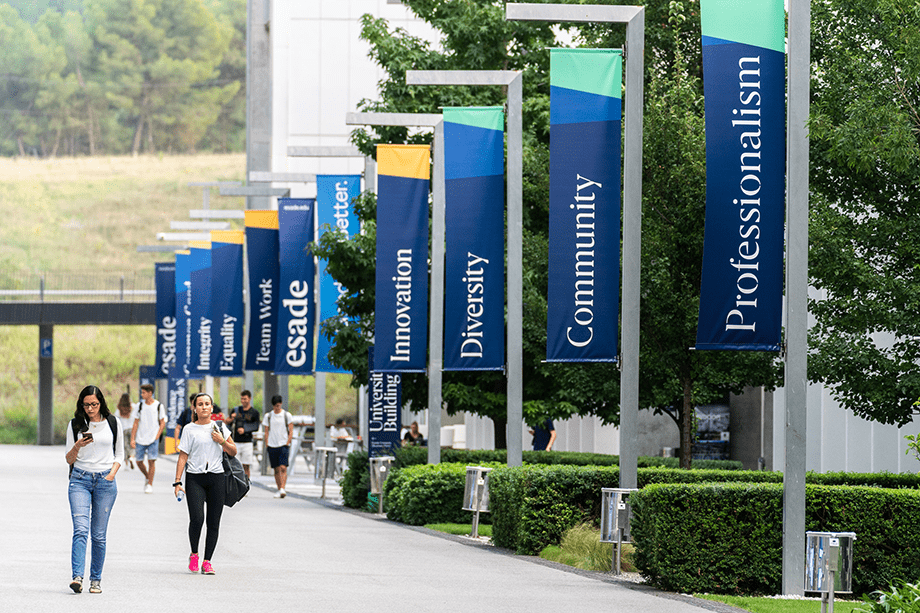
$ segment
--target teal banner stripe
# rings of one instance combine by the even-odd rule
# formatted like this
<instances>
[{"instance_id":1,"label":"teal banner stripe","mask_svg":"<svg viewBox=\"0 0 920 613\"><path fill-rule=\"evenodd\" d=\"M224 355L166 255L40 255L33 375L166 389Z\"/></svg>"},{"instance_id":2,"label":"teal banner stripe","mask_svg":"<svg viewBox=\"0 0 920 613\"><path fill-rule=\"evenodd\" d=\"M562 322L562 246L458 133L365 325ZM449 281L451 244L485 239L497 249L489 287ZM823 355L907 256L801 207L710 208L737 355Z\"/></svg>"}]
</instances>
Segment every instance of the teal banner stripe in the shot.
<instances>
[{"instance_id":1,"label":"teal banner stripe","mask_svg":"<svg viewBox=\"0 0 920 613\"><path fill-rule=\"evenodd\" d=\"M785 12L783 0L701 0L701 20L703 44L718 44L718 41L729 41L763 48L785 53Z\"/></svg>"},{"instance_id":2,"label":"teal banner stripe","mask_svg":"<svg viewBox=\"0 0 920 613\"><path fill-rule=\"evenodd\" d=\"M622 72L621 51L608 49L551 49L551 86L608 97L622 98Z\"/></svg>"},{"instance_id":3,"label":"teal banner stripe","mask_svg":"<svg viewBox=\"0 0 920 613\"><path fill-rule=\"evenodd\" d=\"M504 115L502 106L495 107L445 107L443 110L443 117L445 122L504 132Z\"/></svg>"}]
</instances>

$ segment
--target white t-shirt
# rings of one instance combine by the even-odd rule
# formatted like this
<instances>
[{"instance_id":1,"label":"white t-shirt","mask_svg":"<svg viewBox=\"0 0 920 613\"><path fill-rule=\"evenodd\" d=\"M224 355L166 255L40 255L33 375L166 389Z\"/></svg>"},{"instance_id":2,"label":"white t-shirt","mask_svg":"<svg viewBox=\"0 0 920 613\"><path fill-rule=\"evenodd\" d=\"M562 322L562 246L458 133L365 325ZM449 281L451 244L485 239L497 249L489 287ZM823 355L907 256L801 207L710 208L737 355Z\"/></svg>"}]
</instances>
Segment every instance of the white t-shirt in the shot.
<instances>
[{"instance_id":1,"label":"white t-shirt","mask_svg":"<svg viewBox=\"0 0 920 613\"><path fill-rule=\"evenodd\" d=\"M106 419L98 422L89 422L88 432L93 433L93 442L80 449L73 466L81 470L94 473L111 471L114 463L124 465L124 451L123 432L120 428L116 430L117 437L114 452L113 445L112 431ZM66 428L66 449L70 450L75 443L72 426L69 421Z\"/></svg>"},{"instance_id":2,"label":"white t-shirt","mask_svg":"<svg viewBox=\"0 0 920 613\"><path fill-rule=\"evenodd\" d=\"M134 422L137 417L136 405L132 405L132 409L128 417L123 417L119 411L117 410L113 413L116 417L122 430L132 430Z\"/></svg>"},{"instance_id":3,"label":"white t-shirt","mask_svg":"<svg viewBox=\"0 0 920 613\"><path fill-rule=\"evenodd\" d=\"M200 474L207 473L223 473L222 458L222 446L211 438L212 426L218 422L211 422L211 424L203 425L191 423L182 428L178 450L188 454L186 469L188 473ZM230 432L223 424L219 424L222 434L226 438L230 437Z\"/></svg>"},{"instance_id":4,"label":"white t-shirt","mask_svg":"<svg viewBox=\"0 0 920 613\"><path fill-rule=\"evenodd\" d=\"M157 440L157 434L159 430L159 423L160 419L166 420L166 410L161 402L154 400L152 404L146 404L142 401L135 405L134 414L136 419L139 420L137 432L135 436L135 441L137 445L149 445Z\"/></svg>"},{"instance_id":5,"label":"white t-shirt","mask_svg":"<svg viewBox=\"0 0 920 613\"><path fill-rule=\"evenodd\" d=\"M269 428L268 439L266 443L268 447L282 447L288 445L288 424L292 423L293 419L292 415L287 411L282 409L281 413L277 413L273 410L266 413L262 423L263 426Z\"/></svg>"}]
</instances>

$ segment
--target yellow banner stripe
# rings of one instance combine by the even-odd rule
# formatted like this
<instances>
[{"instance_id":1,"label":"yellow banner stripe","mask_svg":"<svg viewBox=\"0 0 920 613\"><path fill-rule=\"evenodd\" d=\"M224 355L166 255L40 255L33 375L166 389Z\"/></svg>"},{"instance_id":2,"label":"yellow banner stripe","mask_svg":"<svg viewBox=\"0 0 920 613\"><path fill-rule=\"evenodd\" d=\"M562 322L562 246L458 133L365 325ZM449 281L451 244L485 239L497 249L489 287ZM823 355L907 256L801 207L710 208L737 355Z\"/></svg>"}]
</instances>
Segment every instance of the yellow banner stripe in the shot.
<instances>
[{"instance_id":1,"label":"yellow banner stripe","mask_svg":"<svg viewBox=\"0 0 920 613\"><path fill-rule=\"evenodd\" d=\"M240 230L216 230L211 232L211 242L214 243L235 244L242 245L244 241L245 232Z\"/></svg>"},{"instance_id":2,"label":"yellow banner stripe","mask_svg":"<svg viewBox=\"0 0 920 613\"><path fill-rule=\"evenodd\" d=\"M430 178L430 145L403 145L377 145L377 152L378 174L382 175L429 180Z\"/></svg>"},{"instance_id":3,"label":"yellow banner stripe","mask_svg":"<svg viewBox=\"0 0 920 613\"><path fill-rule=\"evenodd\" d=\"M206 249L211 250L211 241L189 241L189 248Z\"/></svg>"},{"instance_id":4,"label":"yellow banner stripe","mask_svg":"<svg viewBox=\"0 0 920 613\"><path fill-rule=\"evenodd\" d=\"M278 214L276 210L246 210L244 213L246 227L279 230Z\"/></svg>"},{"instance_id":5,"label":"yellow banner stripe","mask_svg":"<svg viewBox=\"0 0 920 613\"><path fill-rule=\"evenodd\" d=\"M179 250L175 252L177 255L181 255L186 256L190 255L190 251L188 250Z\"/></svg>"}]
</instances>

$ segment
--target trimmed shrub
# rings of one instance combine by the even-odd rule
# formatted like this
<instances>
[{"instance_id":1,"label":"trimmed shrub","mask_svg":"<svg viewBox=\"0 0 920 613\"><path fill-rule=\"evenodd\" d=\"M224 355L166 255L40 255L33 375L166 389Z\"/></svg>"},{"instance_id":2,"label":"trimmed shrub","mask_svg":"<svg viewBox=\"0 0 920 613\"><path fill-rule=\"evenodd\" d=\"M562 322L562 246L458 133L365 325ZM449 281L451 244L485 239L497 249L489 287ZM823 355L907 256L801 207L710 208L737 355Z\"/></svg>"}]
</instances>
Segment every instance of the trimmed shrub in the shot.
<instances>
[{"instance_id":1,"label":"trimmed shrub","mask_svg":"<svg viewBox=\"0 0 920 613\"><path fill-rule=\"evenodd\" d=\"M367 497L370 490L369 457L367 451L354 451L347 456L347 466L342 477L339 481L344 505L351 508L360 509L367 509Z\"/></svg>"},{"instance_id":2,"label":"trimmed shrub","mask_svg":"<svg viewBox=\"0 0 920 613\"><path fill-rule=\"evenodd\" d=\"M393 472L386 481L385 486L384 506L388 519L412 525L421 525L437 523L469 523L473 517L471 512L462 510L466 471L466 464L442 463L437 465L409 466ZM490 523L489 514L480 514L480 523Z\"/></svg>"}]
</instances>

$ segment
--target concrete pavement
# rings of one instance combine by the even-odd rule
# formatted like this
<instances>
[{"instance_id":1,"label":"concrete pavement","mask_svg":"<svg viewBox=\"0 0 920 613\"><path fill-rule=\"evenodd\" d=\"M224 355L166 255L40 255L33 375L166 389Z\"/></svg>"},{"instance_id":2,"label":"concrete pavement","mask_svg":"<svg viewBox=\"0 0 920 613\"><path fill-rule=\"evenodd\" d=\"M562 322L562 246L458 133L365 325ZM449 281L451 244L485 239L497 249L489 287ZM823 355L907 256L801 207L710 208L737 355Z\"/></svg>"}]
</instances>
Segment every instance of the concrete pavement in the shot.
<instances>
[{"instance_id":1,"label":"concrete pavement","mask_svg":"<svg viewBox=\"0 0 920 613\"><path fill-rule=\"evenodd\" d=\"M193 575L187 571L187 507L173 498L174 459L160 457L153 494L144 494L140 471L122 469L117 478L119 493L110 521L102 595L74 594L69 590L72 525L66 493L68 472L63 447L0 446L0 561L7 572L0 574L1 603L4 611L123 613L130 610L241 611L303 610L345 612L369 610L385 612L436 611L570 612L575 611L686 613L739 611L721 604L661 592L531 558L402 525L320 500L302 472L303 488L292 482L290 490L298 493L283 500L272 498L271 477L260 477L247 498L224 512L220 538L213 560L216 576Z\"/></svg>"}]
</instances>

